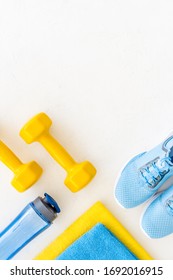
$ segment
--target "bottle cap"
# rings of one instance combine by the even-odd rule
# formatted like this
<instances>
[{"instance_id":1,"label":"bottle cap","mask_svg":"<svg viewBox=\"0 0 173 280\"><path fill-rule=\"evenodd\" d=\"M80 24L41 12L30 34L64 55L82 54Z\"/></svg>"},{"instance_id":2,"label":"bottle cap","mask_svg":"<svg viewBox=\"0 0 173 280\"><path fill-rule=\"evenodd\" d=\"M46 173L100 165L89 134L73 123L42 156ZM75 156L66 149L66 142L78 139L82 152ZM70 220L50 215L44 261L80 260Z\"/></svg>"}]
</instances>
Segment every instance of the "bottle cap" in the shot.
<instances>
[{"instance_id":1,"label":"bottle cap","mask_svg":"<svg viewBox=\"0 0 173 280\"><path fill-rule=\"evenodd\" d=\"M58 205L54 199L49 195L46 192L44 195L44 198L40 197L37 198L31 203L34 209L41 218L45 219L49 222L52 223L55 218L57 217L57 213L60 213L60 209Z\"/></svg>"}]
</instances>

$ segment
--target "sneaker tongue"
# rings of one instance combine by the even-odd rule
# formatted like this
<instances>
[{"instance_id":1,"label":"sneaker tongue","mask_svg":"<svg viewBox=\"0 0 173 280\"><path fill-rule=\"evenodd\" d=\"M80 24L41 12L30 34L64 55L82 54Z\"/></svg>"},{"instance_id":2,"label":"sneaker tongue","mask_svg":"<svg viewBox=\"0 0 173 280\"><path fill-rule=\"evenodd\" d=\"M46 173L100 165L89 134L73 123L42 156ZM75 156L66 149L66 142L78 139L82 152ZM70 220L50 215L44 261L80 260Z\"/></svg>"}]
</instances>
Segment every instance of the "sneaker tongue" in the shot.
<instances>
[{"instance_id":1,"label":"sneaker tongue","mask_svg":"<svg viewBox=\"0 0 173 280\"><path fill-rule=\"evenodd\" d=\"M172 163L173 161L173 147L171 147L169 154L169 156L171 160Z\"/></svg>"},{"instance_id":2,"label":"sneaker tongue","mask_svg":"<svg viewBox=\"0 0 173 280\"><path fill-rule=\"evenodd\" d=\"M165 140L164 147L165 151L167 151L167 156L170 157L172 164L173 162L173 138L172 136L169 140L168 138L166 142Z\"/></svg>"}]
</instances>

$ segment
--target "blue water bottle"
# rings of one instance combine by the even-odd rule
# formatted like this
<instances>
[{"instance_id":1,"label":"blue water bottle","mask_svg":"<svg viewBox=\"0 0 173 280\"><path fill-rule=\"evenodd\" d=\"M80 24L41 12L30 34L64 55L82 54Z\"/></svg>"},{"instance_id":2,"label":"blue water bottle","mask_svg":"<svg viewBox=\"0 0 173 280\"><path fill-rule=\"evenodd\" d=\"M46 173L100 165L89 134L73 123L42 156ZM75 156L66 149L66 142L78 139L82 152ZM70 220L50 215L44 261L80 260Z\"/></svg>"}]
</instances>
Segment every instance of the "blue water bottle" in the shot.
<instances>
[{"instance_id":1,"label":"blue water bottle","mask_svg":"<svg viewBox=\"0 0 173 280\"><path fill-rule=\"evenodd\" d=\"M27 205L23 210L0 234L0 260L9 260L15 255L26 245L34 238L39 234L50 226L55 218L57 217L57 213L59 213L60 209L58 205L54 199L45 192L44 198L38 197L32 202Z\"/></svg>"}]
</instances>

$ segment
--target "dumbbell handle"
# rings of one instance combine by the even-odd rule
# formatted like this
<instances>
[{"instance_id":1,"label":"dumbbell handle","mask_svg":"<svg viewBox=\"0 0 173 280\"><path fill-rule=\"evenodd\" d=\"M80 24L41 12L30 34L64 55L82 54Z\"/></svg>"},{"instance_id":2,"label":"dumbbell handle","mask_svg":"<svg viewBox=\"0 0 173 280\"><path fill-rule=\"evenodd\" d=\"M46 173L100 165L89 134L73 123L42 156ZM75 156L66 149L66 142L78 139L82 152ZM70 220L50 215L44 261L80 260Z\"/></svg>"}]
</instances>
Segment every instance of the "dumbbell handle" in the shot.
<instances>
[{"instance_id":1,"label":"dumbbell handle","mask_svg":"<svg viewBox=\"0 0 173 280\"><path fill-rule=\"evenodd\" d=\"M61 145L58 141L49 134L49 132L47 132L40 136L38 140L51 155L67 172L71 170L74 166L76 163L74 160Z\"/></svg>"},{"instance_id":2,"label":"dumbbell handle","mask_svg":"<svg viewBox=\"0 0 173 280\"><path fill-rule=\"evenodd\" d=\"M15 173L18 168L22 165L22 163L14 153L1 141L0 142L0 160L10 169Z\"/></svg>"}]
</instances>

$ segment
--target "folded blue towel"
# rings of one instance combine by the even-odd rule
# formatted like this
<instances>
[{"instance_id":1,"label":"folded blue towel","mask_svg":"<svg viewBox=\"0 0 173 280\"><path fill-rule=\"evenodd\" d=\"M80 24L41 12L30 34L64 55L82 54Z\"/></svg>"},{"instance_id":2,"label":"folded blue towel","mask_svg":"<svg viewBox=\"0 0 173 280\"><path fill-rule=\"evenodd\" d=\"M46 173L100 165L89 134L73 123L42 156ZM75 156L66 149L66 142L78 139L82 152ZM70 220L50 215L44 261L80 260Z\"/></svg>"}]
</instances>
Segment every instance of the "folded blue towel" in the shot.
<instances>
[{"instance_id":1,"label":"folded blue towel","mask_svg":"<svg viewBox=\"0 0 173 280\"><path fill-rule=\"evenodd\" d=\"M58 260L137 260L137 258L130 252L128 248L115 237L103 224L99 223L82 236L64 251L61 255L56 258Z\"/></svg>"}]
</instances>

